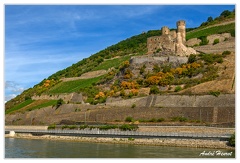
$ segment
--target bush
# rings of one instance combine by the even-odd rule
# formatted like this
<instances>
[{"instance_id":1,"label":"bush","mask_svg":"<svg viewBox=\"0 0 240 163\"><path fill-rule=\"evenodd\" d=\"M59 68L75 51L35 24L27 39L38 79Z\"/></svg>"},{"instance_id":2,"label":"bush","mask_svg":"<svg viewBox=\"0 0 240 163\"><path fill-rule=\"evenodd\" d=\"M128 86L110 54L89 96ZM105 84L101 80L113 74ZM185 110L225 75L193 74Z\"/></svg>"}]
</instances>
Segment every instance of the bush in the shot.
<instances>
[{"instance_id":1,"label":"bush","mask_svg":"<svg viewBox=\"0 0 240 163\"><path fill-rule=\"evenodd\" d=\"M153 86L151 86L150 89L150 94L156 94L160 93L159 88L155 85Z\"/></svg>"},{"instance_id":2,"label":"bush","mask_svg":"<svg viewBox=\"0 0 240 163\"><path fill-rule=\"evenodd\" d=\"M133 117L129 117L131 116L127 117L126 116L125 122L133 122L133 120L134 122Z\"/></svg>"},{"instance_id":3,"label":"bush","mask_svg":"<svg viewBox=\"0 0 240 163\"><path fill-rule=\"evenodd\" d=\"M220 91L210 91L209 94L214 96L217 97L220 95Z\"/></svg>"},{"instance_id":4,"label":"bush","mask_svg":"<svg viewBox=\"0 0 240 163\"><path fill-rule=\"evenodd\" d=\"M181 122L185 122L189 120L185 117L173 117L172 116L171 121L176 122L177 121Z\"/></svg>"},{"instance_id":5,"label":"bush","mask_svg":"<svg viewBox=\"0 0 240 163\"><path fill-rule=\"evenodd\" d=\"M56 125L55 124L51 124L53 125L48 126L48 130L51 129L55 129L56 127Z\"/></svg>"},{"instance_id":6,"label":"bush","mask_svg":"<svg viewBox=\"0 0 240 163\"><path fill-rule=\"evenodd\" d=\"M232 53L229 51L225 51L222 53L223 57L224 57Z\"/></svg>"},{"instance_id":7,"label":"bush","mask_svg":"<svg viewBox=\"0 0 240 163\"><path fill-rule=\"evenodd\" d=\"M207 36L200 36L202 37L197 38L201 40L200 45L199 43L200 47L202 45L207 45L209 42L209 40L207 40Z\"/></svg>"},{"instance_id":8,"label":"bush","mask_svg":"<svg viewBox=\"0 0 240 163\"><path fill-rule=\"evenodd\" d=\"M56 107L56 109L60 107L64 102L63 99L59 98L61 99L57 100Z\"/></svg>"},{"instance_id":9,"label":"bush","mask_svg":"<svg viewBox=\"0 0 240 163\"><path fill-rule=\"evenodd\" d=\"M200 56L202 60L204 60L207 64L211 64L215 62L222 63L223 61L223 57L222 59L223 56L222 55L214 54L201 54Z\"/></svg>"},{"instance_id":10,"label":"bush","mask_svg":"<svg viewBox=\"0 0 240 163\"><path fill-rule=\"evenodd\" d=\"M125 131L130 131L134 130L134 131L138 129L138 126L136 125L122 124L124 125L119 126L119 129Z\"/></svg>"},{"instance_id":11,"label":"bush","mask_svg":"<svg viewBox=\"0 0 240 163\"><path fill-rule=\"evenodd\" d=\"M158 121L154 118L153 118L148 121L150 122L156 122Z\"/></svg>"},{"instance_id":12,"label":"bush","mask_svg":"<svg viewBox=\"0 0 240 163\"><path fill-rule=\"evenodd\" d=\"M62 129L68 128L69 126L68 125L64 125L63 127L62 125Z\"/></svg>"},{"instance_id":13,"label":"bush","mask_svg":"<svg viewBox=\"0 0 240 163\"><path fill-rule=\"evenodd\" d=\"M188 63L192 63L196 61L196 55L192 54L191 53L188 59Z\"/></svg>"},{"instance_id":14,"label":"bush","mask_svg":"<svg viewBox=\"0 0 240 163\"><path fill-rule=\"evenodd\" d=\"M78 127L75 125L71 125L73 126L69 126L69 129L74 129Z\"/></svg>"},{"instance_id":15,"label":"bush","mask_svg":"<svg viewBox=\"0 0 240 163\"><path fill-rule=\"evenodd\" d=\"M136 106L136 104L132 104L131 108L135 108Z\"/></svg>"},{"instance_id":16,"label":"bush","mask_svg":"<svg viewBox=\"0 0 240 163\"><path fill-rule=\"evenodd\" d=\"M156 120L158 121L156 122L162 122L166 120L164 118L160 118Z\"/></svg>"},{"instance_id":17,"label":"bush","mask_svg":"<svg viewBox=\"0 0 240 163\"><path fill-rule=\"evenodd\" d=\"M115 129L119 127L116 125L106 125L104 126L100 126L99 128L100 130L104 130Z\"/></svg>"},{"instance_id":18,"label":"bush","mask_svg":"<svg viewBox=\"0 0 240 163\"><path fill-rule=\"evenodd\" d=\"M230 146L236 147L235 146L235 133L232 135L231 136L229 139L229 142Z\"/></svg>"},{"instance_id":19,"label":"bush","mask_svg":"<svg viewBox=\"0 0 240 163\"><path fill-rule=\"evenodd\" d=\"M176 86L174 92L178 92L178 91L182 90L182 87L180 86Z\"/></svg>"},{"instance_id":20,"label":"bush","mask_svg":"<svg viewBox=\"0 0 240 163\"><path fill-rule=\"evenodd\" d=\"M159 66L157 65L159 64L155 64L153 67L153 72L157 73L158 72L161 70Z\"/></svg>"},{"instance_id":21,"label":"bush","mask_svg":"<svg viewBox=\"0 0 240 163\"><path fill-rule=\"evenodd\" d=\"M140 74L143 74L144 73L146 68L145 63L140 69Z\"/></svg>"},{"instance_id":22,"label":"bush","mask_svg":"<svg viewBox=\"0 0 240 163\"><path fill-rule=\"evenodd\" d=\"M88 128L88 125L83 125L79 126L80 130L87 128Z\"/></svg>"},{"instance_id":23,"label":"bush","mask_svg":"<svg viewBox=\"0 0 240 163\"><path fill-rule=\"evenodd\" d=\"M219 43L219 39L215 39L213 43L213 45L218 44Z\"/></svg>"}]
</instances>

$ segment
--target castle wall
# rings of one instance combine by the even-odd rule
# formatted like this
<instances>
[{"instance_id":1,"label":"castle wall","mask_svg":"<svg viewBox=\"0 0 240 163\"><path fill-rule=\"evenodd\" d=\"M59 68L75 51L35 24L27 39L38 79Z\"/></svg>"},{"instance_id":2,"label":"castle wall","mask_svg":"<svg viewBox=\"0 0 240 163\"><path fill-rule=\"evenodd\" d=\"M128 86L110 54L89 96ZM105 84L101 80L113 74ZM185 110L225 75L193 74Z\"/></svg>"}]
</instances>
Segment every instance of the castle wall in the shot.
<instances>
[{"instance_id":1,"label":"castle wall","mask_svg":"<svg viewBox=\"0 0 240 163\"><path fill-rule=\"evenodd\" d=\"M187 63L188 59L188 57L171 56L153 57L149 57L151 56L147 57L143 56L144 57L139 56L137 57L133 57L130 59L130 63L133 64L137 64L150 63L154 64L169 63L180 64L178 65L185 63Z\"/></svg>"}]
</instances>

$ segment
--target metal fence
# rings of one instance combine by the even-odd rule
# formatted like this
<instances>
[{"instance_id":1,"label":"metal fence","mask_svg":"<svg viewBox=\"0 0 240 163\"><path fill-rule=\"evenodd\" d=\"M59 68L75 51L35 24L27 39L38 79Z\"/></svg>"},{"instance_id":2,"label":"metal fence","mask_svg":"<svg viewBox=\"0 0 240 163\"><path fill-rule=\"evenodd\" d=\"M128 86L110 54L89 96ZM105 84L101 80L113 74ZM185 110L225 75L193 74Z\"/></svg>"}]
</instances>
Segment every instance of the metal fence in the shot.
<instances>
[{"instance_id":1,"label":"metal fence","mask_svg":"<svg viewBox=\"0 0 240 163\"><path fill-rule=\"evenodd\" d=\"M105 130L93 129L72 130L63 130L59 129L49 130L26 130L22 129L20 130L12 130L16 133L23 133L42 134L46 134L65 135L69 135L78 136L85 135L104 136L118 136L139 137L143 137L141 138L148 137L153 137L158 138L156 137L162 138L160 137L179 138L214 138L219 139L230 138L231 134L225 134L199 133L194 133L174 132L150 132L130 131L123 131L116 129ZM4 131L6 132L13 131L10 129L6 130Z\"/></svg>"}]
</instances>

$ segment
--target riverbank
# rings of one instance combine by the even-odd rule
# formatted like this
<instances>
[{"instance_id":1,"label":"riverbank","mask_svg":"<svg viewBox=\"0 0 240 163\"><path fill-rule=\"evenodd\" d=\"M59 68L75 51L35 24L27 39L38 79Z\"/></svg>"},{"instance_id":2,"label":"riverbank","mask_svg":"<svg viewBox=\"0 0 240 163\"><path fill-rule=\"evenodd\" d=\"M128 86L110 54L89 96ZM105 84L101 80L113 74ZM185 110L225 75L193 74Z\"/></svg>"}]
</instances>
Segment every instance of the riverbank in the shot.
<instances>
[{"instance_id":1,"label":"riverbank","mask_svg":"<svg viewBox=\"0 0 240 163\"><path fill-rule=\"evenodd\" d=\"M52 135L34 136L31 134L20 134L18 133L13 136L8 135L10 134L5 134L5 137L11 138L15 138L36 139L52 140L61 141L70 141L83 142L102 143L123 144L143 145L162 146L183 147L203 148L222 149L236 149L233 147L231 147L227 145L228 141L211 140L191 139L179 139L159 138L148 139L140 138L135 138L137 139L131 138L109 138L93 137L89 137L69 136L60 136Z\"/></svg>"}]
</instances>

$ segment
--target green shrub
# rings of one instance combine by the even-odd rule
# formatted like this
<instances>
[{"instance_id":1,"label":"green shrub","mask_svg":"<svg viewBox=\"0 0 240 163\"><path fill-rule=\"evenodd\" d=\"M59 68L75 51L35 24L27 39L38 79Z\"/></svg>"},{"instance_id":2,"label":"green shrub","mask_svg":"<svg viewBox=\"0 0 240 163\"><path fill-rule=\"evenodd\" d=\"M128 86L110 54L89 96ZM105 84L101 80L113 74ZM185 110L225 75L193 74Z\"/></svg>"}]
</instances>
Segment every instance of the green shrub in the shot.
<instances>
[{"instance_id":1,"label":"green shrub","mask_svg":"<svg viewBox=\"0 0 240 163\"><path fill-rule=\"evenodd\" d=\"M150 87L150 94L156 94L160 93L159 88L155 85L154 85Z\"/></svg>"},{"instance_id":2,"label":"green shrub","mask_svg":"<svg viewBox=\"0 0 240 163\"><path fill-rule=\"evenodd\" d=\"M157 119L153 118L148 121L150 122L157 122Z\"/></svg>"},{"instance_id":3,"label":"green shrub","mask_svg":"<svg viewBox=\"0 0 240 163\"><path fill-rule=\"evenodd\" d=\"M57 100L56 105L56 109L60 107L64 102L63 99L59 98L61 99Z\"/></svg>"},{"instance_id":4,"label":"green shrub","mask_svg":"<svg viewBox=\"0 0 240 163\"><path fill-rule=\"evenodd\" d=\"M133 122L133 120L134 122L133 117L129 117L131 116L127 117L126 116L125 122Z\"/></svg>"},{"instance_id":5,"label":"green shrub","mask_svg":"<svg viewBox=\"0 0 240 163\"><path fill-rule=\"evenodd\" d=\"M222 53L223 57L227 56L228 55L232 53L229 51L225 51L223 52Z\"/></svg>"},{"instance_id":6,"label":"green shrub","mask_svg":"<svg viewBox=\"0 0 240 163\"><path fill-rule=\"evenodd\" d=\"M48 126L48 130L53 129L57 128L56 127L56 126L57 125L53 124Z\"/></svg>"},{"instance_id":7,"label":"green shrub","mask_svg":"<svg viewBox=\"0 0 240 163\"><path fill-rule=\"evenodd\" d=\"M213 45L218 44L219 43L219 39L214 39Z\"/></svg>"},{"instance_id":8,"label":"green shrub","mask_svg":"<svg viewBox=\"0 0 240 163\"><path fill-rule=\"evenodd\" d=\"M196 60L196 55L192 54L191 53L188 59L188 63L192 63L196 61L197 59Z\"/></svg>"},{"instance_id":9,"label":"green shrub","mask_svg":"<svg viewBox=\"0 0 240 163\"><path fill-rule=\"evenodd\" d=\"M78 127L80 128L80 130L88 128L88 125L82 125Z\"/></svg>"},{"instance_id":10,"label":"green shrub","mask_svg":"<svg viewBox=\"0 0 240 163\"><path fill-rule=\"evenodd\" d=\"M158 121L156 122L162 122L166 120L164 118L160 118L156 120Z\"/></svg>"},{"instance_id":11,"label":"green shrub","mask_svg":"<svg viewBox=\"0 0 240 163\"><path fill-rule=\"evenodd\" d=\"M163 64L161 67L163 73L165 73L170 72L170 71L172 67L172 65L170 64Z\"/></svg>"},{"instance_id":12,"label":"green shrub","mask_svg":"<svg viewBox=\"0 0 240 163\"><path fill-rule=\"evenodd\" d=\"M69 129L74 129L78 127L75 125L71 125L73 126L69 126Z\"/></svg>"},{"instance_id":13,"label":"green shrub","mask_svg":"<svg viewBox=\"0 0 240 163\"><path fill-rule=\"evenodd\" d=\"M197 38L201 40L200 45L199 43L200 47L202 45L207 45L209 42L209 40L207 40L207 36L200 36L202 37Z\"/></svg>"},{"instance_id":14,"label":"green shrub","mask_svg":"<svg viewBox=\"0 0 240 163\"><path fill-rule=\"evenodd\" d=\"M181 122L185 122L189 120L185 117L180 117L179 120Z\"/></svg>"},{"instance_id":15,"label":"green shrub","mask_svg":"<svg viewBox=\"0 0 240 163\"><path fill-rule=\"evenodd\" d=\"M136 104L132 104L131 108L135 108L136 106Z\"/></svg>"},{"instance_id":16,"label":"green shrub","mask_svg":"<svg viewBox=\"0 0 240 163\"><path fill-rule=\"evenodd\" d=\"M134 141L136 139L132 138L128 138L129 141Z\"/></svg>"},{"instance_id":17,"label":"green shrub","mask_svg":"<svg viewBox=\"0 0 240 163\"><path fill-rule=\"evenodd\" d=\"M215 54L202 54L198 55L200 56L202 60L204 60L207 64L211 64L215 62L220 63L224 62L223 61L223 55Z\"/></svg>"},{"instance_id":18,"label":"green shrub","mask_svg":"<svg viewBox=\"0 0 240 163\"><path fill-rule=\"evenodd\" d=\"M158 72L161 70L159 66L157 65L159 64L155 64L153 67L153 72L157 73Z\"/></svg>"},{"instance_id":19,"label":"green shrub","mask_svg":"<svg viewBox=\"0 0 240 163\"><path fill-rule=\"evenodd\" d=\"M229 142L230 146L236 147L235 146L235 133L232 135L231 136L229 139Z\"/></svg>"},{"instance_id":20,"label":"green shrub","mask_svg":"<svg viewBox=\"0 0 240 163\"><path fill-rule=\"evenodd\" d=\"M209 94L214 96L217 97L220 95L220 91L210 91Z\"/></svg>"},{"instance_id":21,"label":"green shrub","mask_svg":"<svg viewBox=\"0 0 240 163\"><path fill-rule=\"evenodd\" d=\"M145 71L146 67L145 63L140 69L140 74L143 74Z\"/></svg>"},{"instance_id":22,"label":"green shrub","mask_svg":"<svg viewBox=\"0 0 240 163\"><path fill-rule=\"evenodd\" d=\"M62 125L62 129L68 128L69 126L68 125L64 125L63 127Z\"/></svg>"},{"instance_id":23,"label":"green shrub","mask_svg":"<svg viewBox=\"0 0 240 163\"><path fill-rule=\"evenodd\" d=\"M134 130L134 131L138 129L138 126L136 125L122 124L124 125L119 126L119 129L123 131L130 131Z\"/></svg>"},{"instance_id":24,"label":"green shrub","mask_svg":"<svg viewBox=\"0 0 240 163\"><path fill-rule=\"evenodd\" d=\"M171 121L176 122L177 121L181 122L185 122L189 120L185 117L173 117L172 116Z\"/></svg>"},{"instance_id":25,"label":"green shrub","mask_svg":"<svg viewBox=\"0 0 240 163\"><path fill-rule=\"evenodd\" d=\"M180 86L176 86L174 92L178 92L178 91L182 90L182 87Z\"/></svg>"},{"instance_id":26,"label":"green shrub","mask_svg":"<svg viewBox=\"0 0 240 163\"><path fill-rule=\"evenodd\" d=\"M116 125L106 125L104 126L100 126L99 128L100 130L104 130L115 129L119 127Z\"/></svg>"}]
</instances>

